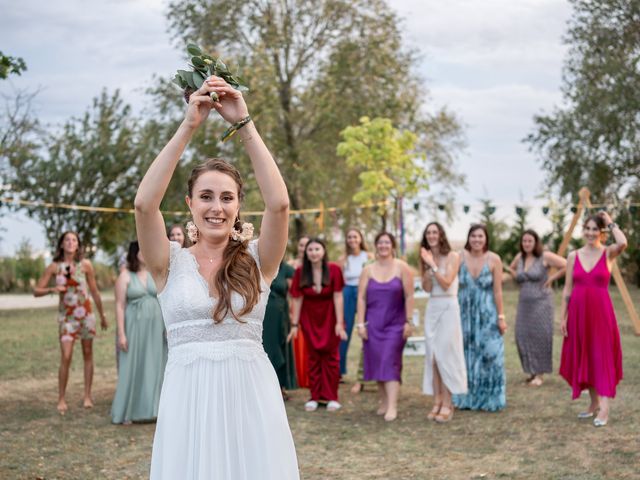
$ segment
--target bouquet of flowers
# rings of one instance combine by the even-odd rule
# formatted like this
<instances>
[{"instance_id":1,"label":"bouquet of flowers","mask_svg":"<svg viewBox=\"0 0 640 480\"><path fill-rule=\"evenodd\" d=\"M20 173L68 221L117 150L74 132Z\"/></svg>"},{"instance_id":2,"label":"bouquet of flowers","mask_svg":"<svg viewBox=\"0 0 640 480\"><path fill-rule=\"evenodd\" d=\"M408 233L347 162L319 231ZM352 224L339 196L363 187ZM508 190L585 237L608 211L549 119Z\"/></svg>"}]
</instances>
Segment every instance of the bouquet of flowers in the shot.
<instances>
[{"instance_id":1,"label":"bouquet of flowers","mask_svg":"<svg viewBox=\"0 0 640 480\"><path fill-rule=\"evenodd\" d=\"M183 91L185 100L188 104L191 94L201 87L204 82L209 76L214 75L222 78L232 87L240 91L248 91L248 87L245 85L243 80L237 75L233 75L222 60L203 53L197 45L193 44L187 44L187 50L191 57L191 62L190 66L193 70L178 70L173 80ZM218 96L214 91L209 94L214 101L218 101Z\"/></svg>"}]
</instances>

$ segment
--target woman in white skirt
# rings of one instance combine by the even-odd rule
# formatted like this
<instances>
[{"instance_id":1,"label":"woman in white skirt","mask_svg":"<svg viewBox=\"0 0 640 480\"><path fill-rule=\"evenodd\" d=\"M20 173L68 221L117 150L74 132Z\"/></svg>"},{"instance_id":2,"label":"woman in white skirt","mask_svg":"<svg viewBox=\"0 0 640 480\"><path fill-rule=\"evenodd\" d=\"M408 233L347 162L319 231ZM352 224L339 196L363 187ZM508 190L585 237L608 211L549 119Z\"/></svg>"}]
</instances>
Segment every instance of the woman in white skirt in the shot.
<instances>
[{"instance_id":1,"label":"woman in white skirt","mask_svg":"<svg viewBox=\"0 0 640 480\"><path fill-rule=\"evenodd\" d=\"M139 187L135 202L136 225L141 249L159 292L158 297L166 326L169 353L161 395L151 463L150 479L191 480L278 480L299 478L296 455L276 374L262 346L262 324L271 282L276 275L287 242L289 196L277 166L251 121L242 94L217 77L210 77L190 98L185 118L175 134L151 165ZM187 249L167 239L160 209L161 201L188 142L214 108L237 132L251 161L254 175L265 202L259 240L251 241L253 226L240 223L240 206L243 195L241 177L236 168L222 160L209 160L193 169L188 184L187 204L194 219L187 231L194 245ZM217 92L218 102L211 99L210 92Z\"/></svg>"},{"instance_id":2,"label":"woman in white skirt","mask_svg":"<svg viewBox=\"0 0 640 480\"><path fill-rule=\"evenodd\" d=\"M423 393L434 396L434 406L428 415L429 419L441 423L450 421L453 416L452 394L462 394L467 392L467 380L459 306L457 297L458 283L459 255L452 251L443 228L438 222L431 222L426 226L421 243L421 277L424 290L430 294L425 317L425 342L426 346L423 385Z\"/></svg>"}]
</instances>

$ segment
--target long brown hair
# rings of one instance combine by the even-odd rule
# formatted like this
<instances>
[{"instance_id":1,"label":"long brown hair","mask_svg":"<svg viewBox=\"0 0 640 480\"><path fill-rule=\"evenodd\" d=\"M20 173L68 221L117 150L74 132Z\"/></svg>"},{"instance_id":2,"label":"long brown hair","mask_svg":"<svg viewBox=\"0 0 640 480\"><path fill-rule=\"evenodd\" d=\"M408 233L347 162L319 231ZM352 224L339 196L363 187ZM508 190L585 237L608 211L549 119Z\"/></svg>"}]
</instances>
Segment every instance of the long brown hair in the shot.
<instances>
[{"instance_id":1,"label":"long brown hair","mask_svg":"<svg viewBox=\"0 0 640 480\"><path fill-rule=\"evenodd\" d=\"M73 231L65 231L59 238L57 244L56 250L53 257L53 262L60 262L64 260L64 250L63 245L66 235L71 234L75 236L77 240L78 247L76 252L74 256L74 262L80 262L83 258L83 248L82 243L79 236L77 232Z\"/></svg>"},{"instance_id":2,"label":"long brown hair","mask_svg":"<svg viewBox=\"0 0 640 480\"><path fill-rule=\"evenodd\" d=\"M438 230L439 234L439 239L438 243L439 253L444 256L448 255L451 251L451 247L448 240L446 233L444 229L440 223L435 221L427 224L422 234L421 247L427 250L432 250L426 239L427 231L430 226L435 225ZM426 267L424 262L419 256L420 260L420 270L421 274L424 274Z\"/></svg>"},{"instance_id":3,"label":"long brown hair","mask_svg":"<svg viewBox=\"0 0 640 480\"><path fill-rule=\"evenodd\" d=\"M350 232L354 232L358 234L360 238L360 242L359 246L361 251L367 251L367 249L362 232L359 229L352 227L346 231L345 238L345 249L346 255L351 255L354 253L353 252L347 241L347 237Z\"/></svg>"},{"instance_id":4,"label":"long brown hair","mask_svg":"<svg viewBox=\"0 0 640 480\"><path fill-rule=\"evenodd\" d=\"M212 279L219 298L213 313L214 323L220 323L229 312L237 320L251 311L259 301L260 291L260 272L255 260L247 250L247 243L230 239L223 253L222 264L218 271ZM203 174L210 171L216 171L230 176L237 185L239 202L245 197L242 190L243 181L239 172L234 166L221 159L210 159L193 169L188 181L188 194L191 199L193 192L193 188L198 178ZM238 312L233 312L231 299L233 291L237 293L244 299L244 307ZM239 214L233 227L239 230L241 226Z\"/></svg>"}]
</instances>

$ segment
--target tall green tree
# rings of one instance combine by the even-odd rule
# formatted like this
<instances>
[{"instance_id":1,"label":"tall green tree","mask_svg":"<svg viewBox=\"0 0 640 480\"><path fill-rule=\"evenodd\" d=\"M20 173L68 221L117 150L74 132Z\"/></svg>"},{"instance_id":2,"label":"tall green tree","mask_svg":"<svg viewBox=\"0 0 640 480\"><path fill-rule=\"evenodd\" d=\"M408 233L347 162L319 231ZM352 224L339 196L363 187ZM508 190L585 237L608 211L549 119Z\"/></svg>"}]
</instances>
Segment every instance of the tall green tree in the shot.
<instances>
[{"instance_id":1,"label":"tall green tree","mask_svg":"<svg viewBox=\"0 0 640 480\"><path fill-rule=\"evenodd\" d=\"M521 206L517 206L515 211L516 217L514 223L509 230L508 235L500 244L499 253L505 263L509 263L519 251L521 236L528 227L528 223L529 208Z\"/></svg>"},{"instance_id":2,"label":"tall green tree","mask_svg":"<svg viewBox=\"0 0 640 480\"><path fill-rule=\"evenodd\" d=\"M160 127L150 122L143 124L131 115L130 107L123 102L118 91L112 94L103 91L81 118L74 118L66 122L60 130L40 138L39 148L10 156L10 183L21 199L33 202L48 202L103 207L132 208L135 192L143 171L159 150L158 140ZM132 216L128 214L101 213L70 209L31 206L25 209L29 215L43 224L50 244L54 245L61 232L70 229L78 232L90 255L96 250L91 247L98 245L108 252L113 252L119 244L135 236Z\"/></svg>"},{"instance_id":3,"label":"tall green tree","mask_svg":"<svg viewBox=\"0 0 640 480\"><path fill-rule=\"evenodd\" d=\"M549 207L549 219L552 224L552 229L542 237L543 244L553 252L557 253L568 227L567 217L569 210L569 204L560 202L551 201Z\"/></svg>"},{"instance_id":4,"label":"tall green tree","mask_svg":"<svg viewBox=\"0 0 640 480\"><path fill-rule=\"evenodd\" d=\"M636 0L570 0L573 11L565 41L569 49L563 68L562 105L550 113L534 117L535 129L526 139L532 149L537 152L551 184L559 187L561 195L572 195L575 201L579 189L585 185L592 191L592 201L600 203L625 197L629 191L640 189L640 68L640 3Z\"/></svg>"},{"instance_id":5,"label":"tall green tree","mask_svg":"<svg viewBox=\"0 0 640 480\"><path fill-rule=\"evenodd\" d=\"M542 166L548 173L549 183L558 188L561 197L570 196L575 203L580 187L587 186L591 192L591 198L594 203L616 203L620 206L614 213L622 218L628 214L621 203L626 199L640 197L640 77L640 3L636 0L570 0L573 11L565 41L570 48L563 67L562 106L554 108L551 113L534 117L535 129L526 139L532 150L538 153ZM640 261L629 252L623 256L621 263L628 265L635 272L640 271ZM640 230L630 221L627 233L632 245L640 243Z\"/></svg>"},{"instance_id":6,"label":"tall green tree","mask_svg":"<svg viewBox=\"0 0 640 480\"><path fill-rule=\"evenodd\" d=\"M420 78L415 73L418 56L404 46L397 16L383 0L289 0L285 1L207 0L182 0L171 2L168 15L172 31L181 47L189 41L197 42L204 50L222 54L236 63L250 86L249 102L259 127L282 170L288 187L292 209L315 207L322 201L327 205L348 207L341 221L348 222L358 214L348 203L358 186L357 173L336 175L336 171L345 172L343 161L335 154L340 132L366 115L386 117L401 128L409 128L418 135L417 144L427 155L428 169L434 172L432 182L441 183L444 196L452 196L451 188L462 183L463 177L455 171L455 153L463 144L461 128L454 116L444 109L429 108L427 93ZM248 162L234 144L225 152L246 167ZM295 218L296 234L304 230L304 218Z\"/></svg>"},{"instance_id":7,"label":"tall green tree","mask_svg":"<svg viewBox=\"0 0 640 480\"><path fill-rule=\"evenodd\" d=\"M375 204L391 200L391 204L398 205L398 201L415 195L422 189L427 189L427 171L423 168L424 156L415 153L416 135L408 131L401 131L395 128L390 119L361 117L359 125L346 127L341 133L343 140L337 147L337 155L345 158L347 167L358 174L360 182L357 192L352 197L354 202L361 204ZM379 210L382 223L381 229L386 231L387 221L387 208L382 206Z\"/></svg>"},{"instance_id":8,"label":"tall green tree","mask_svg":"<svg viewBox=\"0 0 640 480\"><path fill-rule=\"evenodd\" d=\"M497 217L497 210L490 199L484 198L479 200L482 206L480 213L479 222L487 226L489 246L492 251L496 252L500 252L503 241L508 231L508 226L504 220Z\"/></svg>"}]
</instances>

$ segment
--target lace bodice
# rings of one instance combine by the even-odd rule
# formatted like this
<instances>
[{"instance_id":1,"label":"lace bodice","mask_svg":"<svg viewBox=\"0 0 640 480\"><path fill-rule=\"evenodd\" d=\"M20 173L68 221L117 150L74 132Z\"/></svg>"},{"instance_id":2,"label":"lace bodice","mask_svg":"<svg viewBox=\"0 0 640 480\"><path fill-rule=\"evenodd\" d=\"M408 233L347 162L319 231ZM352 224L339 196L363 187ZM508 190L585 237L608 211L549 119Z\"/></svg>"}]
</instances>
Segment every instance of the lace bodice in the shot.
<instances>
[{"instance_id":1,"label":"lace bodice","mask_svg":"<svg viewBox=\"0 0 640 480\"><path fill-rule=\"evenodd\" d=\"M213 310L217 300L209 295L208 283L199 272L197 261L189 250L181 247L177 242L170 242L170 260L168 278L164 289L158 296L166 328L169 348L189 343L220 342L231 340L250 340L262 345L262 324L270 289L261 276L261 292L259 300L251 312L241 318L241 323L228 313L222 322L215 324L213 318ZM232 309L237 312L242 309L244 302L240 294L232 293ZM248 250L260 268L258 253L258 239L249 243Z\"/></svg>"}]
</instances>

